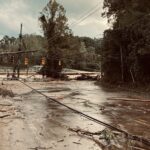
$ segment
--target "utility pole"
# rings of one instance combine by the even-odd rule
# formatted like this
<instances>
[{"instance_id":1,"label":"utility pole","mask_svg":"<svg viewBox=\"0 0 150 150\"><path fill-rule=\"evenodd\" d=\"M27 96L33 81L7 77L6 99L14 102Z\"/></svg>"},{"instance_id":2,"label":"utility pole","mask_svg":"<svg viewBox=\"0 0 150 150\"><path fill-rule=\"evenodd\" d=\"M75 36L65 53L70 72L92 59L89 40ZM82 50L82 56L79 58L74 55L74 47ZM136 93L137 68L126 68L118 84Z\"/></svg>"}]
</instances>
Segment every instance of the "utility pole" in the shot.
<instances>
[{"instance_id":1,"label":"utility pole","mask_svg":"<svg viewBox=\"0 0 150 150\"><path fill-rule=\"evenodd\" d=\"M21 23L20 31L19 40L20 40L19 44L19 48L18 51L21 51L22 49L22 31L23 25ZM18 80L20 76L20 70L21 58L21 54L19 54L18 57L18 65L17 76Z\"/></svg>"},{"instance_id":2,"label":"utility pole","mask_svg":"<svg viewBox=\"0 0 150 150\"><path fill-rule=\"evenodd\" d=\"M122 80L124 83L124 66L123 57L123 53L122 44L120 47L120 53L121 65L121 74Z\"/></svg>"},{"instance_id":3,"label":"utility pole","mask_svg":"<svg viewBox=\"0 0 150 150\"><path fill-rule=\"evenodd\" d=\"M124 82L124 65L123 54L122 41L119 43L121 44L120 47L120 57L121 65L120 66L121 70L121 74L122 82ZM119 21L119 28L121 31L121 25Z\"/></svg>"},{"instance_id":4,"label":"utility pole","mask_svg":"<svg viewBox=\"0 0 150 150\"><path fill-rule=\"evenodd\" d=\"M16 64L15 65L13 71L13 77L15 77L16 69L17 71L17 79L19 79L20 75L20 70L21 58L21 54L20 52L17 56ZM18 51L19 53L22 49L22 31L23 25L21 24L19 38L19 46Z\"/></svg>"},{"instance_id":5,"label":"utility pole","mask_svg":"<svg viewBox=\"0 0 150 150\"><path fill-rule=\"evenodd\" d=\"M19 45L19 51L21 51L22 45L22 31L23 25L21 24L19 37L19 42L20 40Z\"/></svg>"}]
</instances>

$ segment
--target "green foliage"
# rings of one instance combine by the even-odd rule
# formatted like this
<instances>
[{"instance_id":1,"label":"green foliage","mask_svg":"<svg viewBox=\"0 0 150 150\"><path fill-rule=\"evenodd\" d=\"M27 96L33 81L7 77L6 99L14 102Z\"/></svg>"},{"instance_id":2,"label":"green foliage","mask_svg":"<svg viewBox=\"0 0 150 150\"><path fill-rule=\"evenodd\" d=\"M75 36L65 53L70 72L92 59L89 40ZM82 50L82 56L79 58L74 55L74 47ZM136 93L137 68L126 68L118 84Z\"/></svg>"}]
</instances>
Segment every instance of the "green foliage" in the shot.
<instances>
[{"instance_id":1,"label":"green foliage","mask_svg":"<svg viewBox=\"0 0 150 150\"><path fill-rule=\"evenodd\" d=\"M149 77L150 73L145 66L148 66L144 63L149 62L148 57L150 53L150 30L149 32L150 21L149 17L150 11L150 1L146 0L140 1L142 0L104 0L104 6L105 12L104 10L103 16L108 17L108 21L112 21L112 29L105 31L104 38L102 44L102 65L103 71L105 75L104 78L106 81L113 82L122 81L121 74L122 74L121 69L123 68L124 81L133 81L133 77L137 81L150 81ZM121 49L122 51L122 57L123 57L121 62Z\"/></svg>"},{"instance_id":2,"label":"green foliage","mask_svg":"<svg viewBox=\"0 0 150 150\"><path fill-rule=\"evenodd\" d=\"M69 39L72 35L71 36L71 31L68 26L67 23L66 13L64 7L56 2L56 0L50 0L46 6L41 13L41 16L39 17L40 23L41 21L41 26L43 30L45 38L47 39L48 46L47 59L47 67L46 65L47 75L50 76L57 76L57 72L60 72L62 68L59 65L59 61L61 60L62 56L62 49L65 49L69 47Z\"/></svg>"},{"instance_id":3,"label":"green foliage","mask_svg":"<svg viewBox=\"0 0 150 150\"><path fill-rule=\"evenodd\" d=\"M44 35L47 40L48 49L47 56L47 62L46 67L47 75L50 76L57 77L58 73L61 71L62 67L72 68L79 69L87 69L89 65L90 68L96 68L92 66L94 65L96 64L95 59L89 59L92 58L94 54L95 56L95 42L93 39L86 37L81 37L83 38L73 36L71 31L68 26L67 21L65 9L64 10L63 6L57 3L56 0L50 0L49 2L43 10L39 19L40 20L42 29L43 29ZM60 59L63 63L63 66L58 66ZM89 63L90 61L90 64L86 64ZM91 50L94 49L93 51Z\"/></svg>"},{"instance_id":4,"label":"green foliage","mask_svg":"<svg viewBox=\"0 0 150 150\"><path fill-rule=\"evenodd\" d=\"M50 52L55 51L55 54L57 50L55 49L64 48L66 46L67 40L68 37L71 36L71 31L68 26L67 23L67 19L65 15L65 10L62 5L58 4L55 0L50 0L46 7L45 7L41 13L41 15L39 19L41 23L41 26L43 30L45 36L48 42L49 53Z\"/></svg>"},{"instance_id":5,"label":"green foliage","mask_svg":"<svg viewBox=\"0 0 150 150\"><path fill-rule=\"evenodd\" d=\"M18 40L14 37L10 37L6 35L0 40L0 51L4 51L15 50L16 46L16 40Z\"/></svg>"}]
</instances>

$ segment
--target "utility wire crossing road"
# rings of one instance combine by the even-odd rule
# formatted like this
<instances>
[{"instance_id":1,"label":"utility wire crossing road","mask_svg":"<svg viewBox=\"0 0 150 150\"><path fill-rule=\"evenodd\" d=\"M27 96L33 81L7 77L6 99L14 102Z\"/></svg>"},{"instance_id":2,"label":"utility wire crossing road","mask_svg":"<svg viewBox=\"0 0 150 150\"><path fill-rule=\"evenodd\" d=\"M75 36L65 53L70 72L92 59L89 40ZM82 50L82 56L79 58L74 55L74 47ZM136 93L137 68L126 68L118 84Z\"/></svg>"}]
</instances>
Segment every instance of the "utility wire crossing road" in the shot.
<instances>
[{"instance_id":1,"label":"utility wire crossing road","mask_svg":"<svg viewBox=\"0 0 150 150\"><path fill-rule=\"evenodd\" d=\"M86 114L85 114L82 112L72 108L71 107L64 104L55 99L50 97L35 89L29 85L22 81L18 80L20 82L29 88L43 96L48 100L49 100L58 104L65 107L66 108L72 111L72 112L77 114L88 119L89 120L90 120L96 123L104 126L112 130L114 130L124 134L127 139L134 140L142 143L146 145L150 146L150 142L149 140L142 137L141 137L134 135L131 134L127 132L117 128L113 126L101 121Z\"/></svg>"}]
</instances>

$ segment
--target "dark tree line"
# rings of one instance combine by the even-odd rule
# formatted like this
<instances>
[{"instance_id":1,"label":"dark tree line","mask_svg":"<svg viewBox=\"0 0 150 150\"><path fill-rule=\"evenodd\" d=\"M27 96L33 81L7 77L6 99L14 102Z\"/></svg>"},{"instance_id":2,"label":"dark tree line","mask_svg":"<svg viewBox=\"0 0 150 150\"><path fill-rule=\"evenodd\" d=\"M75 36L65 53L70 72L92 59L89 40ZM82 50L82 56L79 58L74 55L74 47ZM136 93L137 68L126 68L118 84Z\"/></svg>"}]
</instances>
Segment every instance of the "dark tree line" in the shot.
<instances>
[{"instance_id":1,"label":"dark tree line","mask_svg":"<svg viewBox=\"0 0 150 150\"><path fill-rule=\"evenodd\" d=\"M74 36L72 35L71 37L67 38L67 43L64 43L64 46L60 47L60 49L59 49L61 53L60 58L63 63L63 68L71 68L85 70L99 70L99 60L96 53L97 52L99 51L99 41L98 39L94 39L87 37L82 37ZM48 43L46 38L39 35L29 34L25 34L27 35L23 35L23 39L22 50L24 51L37 50L37 52L33 54L27 54L29 55L23 54L22 57L21 63L24 67L25 57L28 58L29 62L29 66L37 65L41 65L42 59L42 58L47 56L48 50ZM0 52L10 52L14 51L14 52L18 51L19 43L19 39L14 37L4 36L0 41ZM12 55L10 56L6 55L2 55L1 57L0 55L0 65L12 66ZM50 57L55 58L52 54ZM57 53L58 49L56 49ZM16 59L16 58L17 57L13 58Z\"/></svg>"},{"instance_id":2,"label":"dark tree line","mask_svg":"<svg viewBox=\"0 0 150 150\"><path fill-rule=\"evenodd\" d=\"M150 10L150 1L148 0L104 0L104 10L103 16L108 18L108 22L112 24L112 28L104 32L104 38L102 42L101 55L102 66L102 70L104 74L103 79L108 82L115 83L119 81L128 82L135 82L133 83L140 82L145 83L150 82L150 71L149 67L150 63Z\"/></svg>"}]
</instances>

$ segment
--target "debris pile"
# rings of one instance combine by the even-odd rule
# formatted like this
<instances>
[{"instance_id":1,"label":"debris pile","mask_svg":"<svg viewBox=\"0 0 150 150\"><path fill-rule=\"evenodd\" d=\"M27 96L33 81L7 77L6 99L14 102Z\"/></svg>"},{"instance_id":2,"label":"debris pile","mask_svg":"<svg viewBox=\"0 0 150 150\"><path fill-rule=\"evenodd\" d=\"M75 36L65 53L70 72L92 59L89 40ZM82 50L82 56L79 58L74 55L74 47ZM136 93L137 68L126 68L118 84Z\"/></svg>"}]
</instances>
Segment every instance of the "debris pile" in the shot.
<instances>
[{"instance_id":1,"label":"debris pile","mask_svg":"<svg viewBox=\"0 0 150 150\"><path fill-rule=\"evenodd\" d=\"M10 97L14 97L14 92L13 94L12 90L10 90L5 87L0 87L0 95L3 97L9 96Z\"/></svg>"},{"instance_id":2,"label":"debris pile","mask_svg":"<svg viewBox=\"0 0 150 150\"><path fill-rule=\"evenodd\" d=\"M138 149L143 150L144 148L144 146L137 142L127 138L124 134L116 131L111 131L113 130L107 129L107 128L101 131L97 132L92 132L80 129L80 128L75 129L71 128L67 129L72 132L78 133L77 134L77 135L88 139L94 141L100 148L105 149L117 150L128 149L128 150L133 149L131 150Z\"/></svg>"},{"instance_id":3,"label":"debris pile","mask_svg":"<svg viewBox=\"0 0 150 150\"><path fill-rule=\"evenodd\" d=\"M15 114L15 108L10 101L6 100L1 100L0 103L0 117L1 119L4 118L11 116Z\"/></svg>"},{"instance_id":4,"label":"debris pile","mask_svg":"<svg viewBox=\"0 0 150 150\"><path fill-rule=\"evenodd\" d=\"M16 101L15 96L14 99L10 98L11 97L7 98L0 97L0 119L9 118L11 119L15 117L15 118L18 117L16 118L20 117L19 118L21 117L22 119L19 107L15 105L14 100Z\"/></svg>"}]
</instances>

